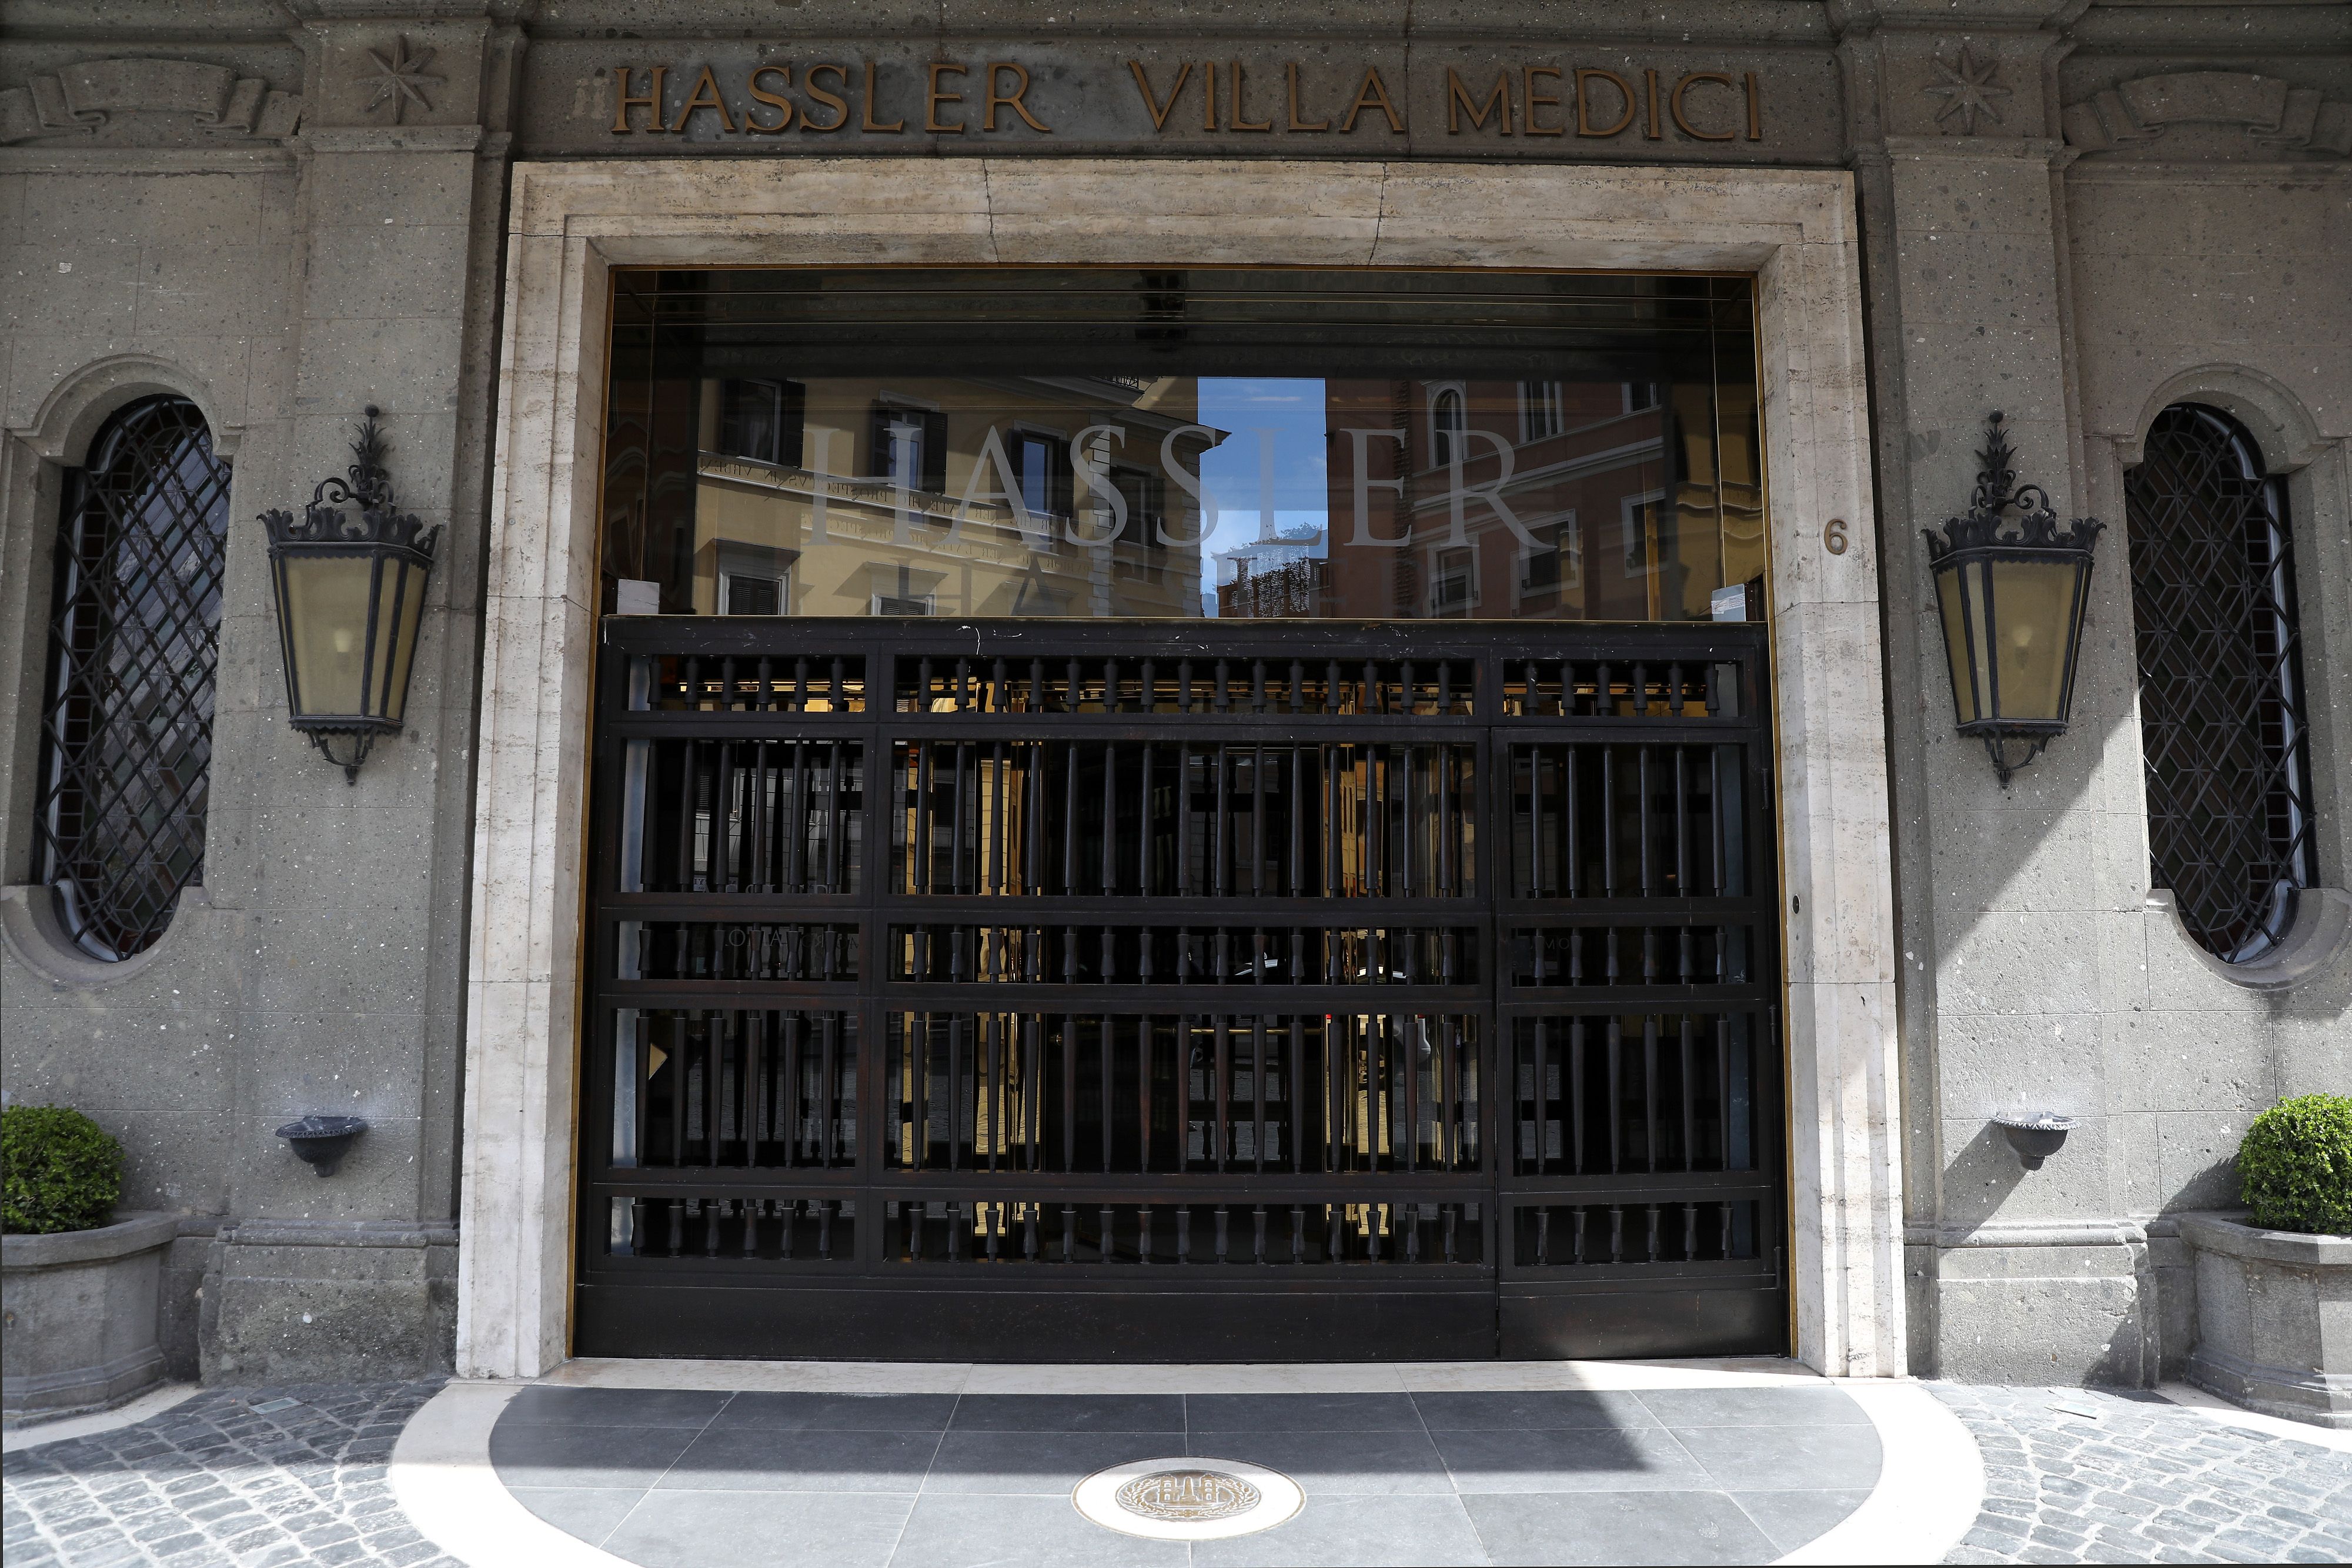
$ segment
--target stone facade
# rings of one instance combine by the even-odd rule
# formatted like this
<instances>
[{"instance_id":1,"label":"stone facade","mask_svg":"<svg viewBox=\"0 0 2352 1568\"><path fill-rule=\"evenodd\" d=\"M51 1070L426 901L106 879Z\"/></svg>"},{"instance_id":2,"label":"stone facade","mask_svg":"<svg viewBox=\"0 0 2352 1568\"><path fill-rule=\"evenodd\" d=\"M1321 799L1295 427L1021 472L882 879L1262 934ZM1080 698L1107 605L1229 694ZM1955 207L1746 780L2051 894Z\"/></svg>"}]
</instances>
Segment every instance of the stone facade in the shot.
<instances>
[{"instance_id":1,"label":"stone facade","mask_svg":"<svg viewBox=\"0 0 2352 1568\"><path fill-rule=\"evenodd\" d=\"M488 1100L480 1071L525 1033L568 1059L567 989L545 904L500 904L501 830L530 816L530 784L578 752L585 709L528 711L510 643L581 635L562 613L499 626L496 594L552 605L568 586L509 537L554 476L493 437L555 416L598 345L517 336L520 192L588 158L608 173L599 210L620 225L706 168L795 194L644 259L719 261L887 173L936 237L1001 213L1047 233L1124 199L1076 159L1157 161L1223 212L1270 161L1372 169L1369 259L1494 266L1538 245L1411 222L1416 177L1439 212L1456 169L1644 172L1718 183L1730 206L1780 172L1851 177L1869 413L1823 461L1875 498L1875 527L1837 569L1876 572L1858 589L1823 585L1812 499L1774 486L1780 602L1854 607L1782 629L1807 647L1855 637L1885 712L1818 741L1826 766L1864 765L1888 827L1845 821L1893 914L1866 894L1790 922L1791 972L1859 906L1868 925L1822 1002L1877 1019L1833 1037L1891 1040L1885 1057L1795 1062L1806 1134L1796 1229L1821 1238L1818 1353L1836 1369L2136 1385L2177 1374L2196 1336L2190 1263L2168 1215L2230 1203L2229 1155L2250 1116L2281 1095L2352 1088L2352 957L2316 914L2286 973L2226 973L2188 939L2149 878L2121 486L2157 411L2188 398L2231 410L2289 477L2323 884L2352 870L2352 19L2335 5L1694 3L1677 5L1262 6L1246 26L1168 6L858 3L412 6L127 8L0 0L0 883L33 875L31 803L59 479L110 411L152 390L192 396L236 465L205 880L147 955L106 966L61 951L30 894L0 894L0 1025L11 1099L78 1104L131 1151L126 1206L186 1216L164 1270L166 1354L223 1381L404 1376L449 1367L466 1303L514 1302L518 1270L562 1294L568 1257L459 1239L489 1172L565 1213L570 1125L559 1103ZM341 467L351 419L382 406L404 506L445 529L406 725L347 789L289 728L257 514ZM2105 518L2071 731L2004 791L1953 718L1920 531L1965 507L1984 414L1998 406L2060 515ZM1273 184L1250 197L1259 246L1344 253L1360 175ZM1652 217L1591 213L1570 235L1661 267L1725 264ZM360 1113L372 1128L328 1183L290 1156L272 1129L309 1112ZM2025 1173L1988 1119L2021 1108L2083 1117L2063 1152ZM792 127L755 127L743 88L762 65L791 68ZM1871 1285L1870 1235L1904 1242L1907 1293ZM1612 131L1580 70L1634 89ZM663 129L615 99L648 90L664 67ZM1767 343L1791 374L1843 348ZM943 197L982 167L1001 183L975 206ZM558 369L543 392L511 379L526 360ZM687 109L706 66L726 108Z\"/></svg>"}]
</instances>

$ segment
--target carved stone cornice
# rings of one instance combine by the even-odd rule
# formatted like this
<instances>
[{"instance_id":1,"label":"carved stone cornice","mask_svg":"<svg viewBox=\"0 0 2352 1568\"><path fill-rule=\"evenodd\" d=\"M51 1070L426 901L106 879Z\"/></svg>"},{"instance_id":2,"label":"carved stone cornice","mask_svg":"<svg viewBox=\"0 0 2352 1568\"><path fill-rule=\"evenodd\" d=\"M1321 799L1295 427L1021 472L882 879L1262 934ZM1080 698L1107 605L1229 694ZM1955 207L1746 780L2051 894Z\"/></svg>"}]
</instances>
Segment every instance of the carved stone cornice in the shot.
<instances>
[{"instance_id":1,"label":"carved stone cornice","mask_svg":"<svg viewBox=\"0 0 2352 1568\"><path fill-rule=\"evenodd\" d=\"M468 152L482 149L487 134L478 124L438 126L321 127L306 131L301 142L313 152Z\"/></svg>"},{"instance_id":2,"label":"carved stone cornice","mask_svg":"<svg viewBox=\"0 0 2352 1568\"><path fill-rule=\"evenodd\" d=\"M217 135L280 140L294 133L302 118L303 98L274 90L261 78L243 77L230 68L194 61L134 57L91 60L32 76L26 87L0 90L0 144L52 136L93 135L115 115L129 112L182 113L193 116L200 129Z\"/></svg>"},{"instance_id":3,"label":"carved stone cornice","mask_svg":"<svg viewBox=\"0 0 2352 1568\"><path fill-rule=\"evenodd\" d=\"M1866 37L1878 33L1928 32L1948 35L2026 34L2067 28L2087 10L2093 0L1828 0L1824 15L1833 34L1842 38Z\"/></svg>"},{"instance_id":4,"label":"carved stone cornice","mask_svg":"<svg viewBox=\"0 0 2352 1568\"><path fill-rule=\"evenodd\" d=\"M2161 139L2173 125L2201 124L2240 128L2248 139L2250 155L2277 156L2282 152L2339 157L2352 155L2352 105L2327 101L2320 90L2252 73L2211 71L2179 71L2137 78L2064 107L2063 123L2066 143L2084 153L2105 152Z\"/></svg>"},{"instance_id":5,"label":"carved stone cornice","mask_svg":"<svg viewBox=\"0 0 2352 1568\"><path fill-rule=\"evenodd\" d=\"M1996 160L2044 162L2053 168L2063 168L2073 162L2078 152L2063 142L2053 138L1973 138L1951 136L1886 136L1878 142L1857 150L1856 161L1886 161L1897 158L1981 162Z\"/></svg>"}]
</instances>

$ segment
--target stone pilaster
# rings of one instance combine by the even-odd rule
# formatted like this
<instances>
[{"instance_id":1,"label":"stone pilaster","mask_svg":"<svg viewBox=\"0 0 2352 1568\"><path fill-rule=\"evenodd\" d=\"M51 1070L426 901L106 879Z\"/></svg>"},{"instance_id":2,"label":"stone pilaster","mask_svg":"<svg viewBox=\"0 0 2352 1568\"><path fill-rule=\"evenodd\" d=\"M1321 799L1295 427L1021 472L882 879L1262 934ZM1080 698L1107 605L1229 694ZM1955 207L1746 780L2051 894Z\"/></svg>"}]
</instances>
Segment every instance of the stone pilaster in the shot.
<instances>
[{"instance_id":1,"label":"stone pilaster","mask_svg":"<svg viewBox=\"0 0 2352 1568\"><path fill-rule=\"evenodd\" d=\"M230 1213L209 1260L205 1336L207 1375L239 1380L392 1375L447 1365L454 1326L454 1163L463 1034L460 1012L477 678L489 360L497 299L495 243L515 36L479 18L315 22L299 37L308 58L298 218L302 263L290 339L291 388L276 429L293 480L268 504L298 505L316 480L345 467L352 424L368 405L382 409L399 503L441 528L404 733L379 743L351 786L283 722L283 706L264 703L255 811L261 851L250 917L254 970ZM273 1127L309 1112L361 1114L371 1127L331 1181L286 1156ZM247 636L268 634L259 684L278 689L274 623L265 597Z\"/></svg>"},{"instance_id":2,"label":"stone pilaster","mask_svg":"<svg viewBox=\"0 0 2352 1568\"><path fill-rule=\"evenodd\" d=\"M2108 733L2132 722L2127 572L2113 543L2100 552L2070 732L2003 789L1978 743L1957 737L1943 639L1919 532L1966 508L1988 413L2004 413L2025 478L2046 488L2062 518L2086 510L2075 392L2059 119L2053 94L2067 17L2044 5L1991 4L1954 9L1898 4L1850 12L1842 50L1854 90L1855 163L1863 185L1878 423L1892 756L1897 758L1895 854L1903 944L1907 1218L1916 1371L1997 1381L2142 1381L2148 1368L2146 1235L2125 1217L2108 1133L2103 931L2122 916L2101 903L2120 783L2136 783L2137 747L2110 747ZM2083 1118L2062 1155L2027 1173L1990 1117L2028 1108Z\"/></svg>"}]
</instances>

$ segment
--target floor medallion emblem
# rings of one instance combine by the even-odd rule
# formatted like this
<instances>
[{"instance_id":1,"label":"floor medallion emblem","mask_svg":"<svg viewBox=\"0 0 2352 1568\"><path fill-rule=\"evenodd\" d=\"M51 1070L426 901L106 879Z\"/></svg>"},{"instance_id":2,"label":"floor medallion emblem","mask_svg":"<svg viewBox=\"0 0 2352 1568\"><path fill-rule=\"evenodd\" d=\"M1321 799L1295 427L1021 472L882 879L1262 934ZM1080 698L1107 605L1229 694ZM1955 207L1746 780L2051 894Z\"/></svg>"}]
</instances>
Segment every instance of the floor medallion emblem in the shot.
<instances>
[{"instance_id":1,"label":"floor medallion emblem","mask_svg":"<svg viewBox=\"0 0 2352 1568\"><path fill-rule=\"evenodd\" d=\"M1099 1471L1080 1482L1072 1494L1076 1511L1093 1522L1126 1534L1167 1541L1204 1541L1252 1533L1286 1522L1303 1507L1303 1490L1290 1478L1259 1466L1218 1459L1168 1458L1132 1462Z\"/></svg>"}]
</instances>

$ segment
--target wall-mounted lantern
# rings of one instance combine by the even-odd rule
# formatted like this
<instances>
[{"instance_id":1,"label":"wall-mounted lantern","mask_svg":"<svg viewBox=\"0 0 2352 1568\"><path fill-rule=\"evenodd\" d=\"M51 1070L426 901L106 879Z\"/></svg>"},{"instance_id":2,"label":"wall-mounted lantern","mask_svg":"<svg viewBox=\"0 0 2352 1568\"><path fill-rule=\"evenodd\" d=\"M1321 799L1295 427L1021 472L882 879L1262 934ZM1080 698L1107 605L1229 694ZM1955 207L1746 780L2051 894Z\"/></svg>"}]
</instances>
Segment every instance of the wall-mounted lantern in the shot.
<instances>
[{"instance_id":1,"label":"wall-mounted lantern","mask_svg":"<svg viewBox=\"0 0 2352 1568\"><path fill-rule=\"evenodd\" d=\"M401 729L437 529L397 510L383 457L389 447L371 405L351 447L355 459L344 477L331 476L318 485L300 521L284 508L267 511L258 517L268 532L273 589L283 645L289 718L352 783L376 737ZM340 508L356 504L356 520Z\"/></svg>"},{"instance_id":2,"label":"wall-mounted lantern","mask_svg":"<svg viewBox=\"0 0 2352 1568\"><path fill-rule=\"evenodd\" d=\"M1979 477L1967 517L1947 519L1943 538L1923 529L1936 582L1960 736L1983 739L2002 786L2067 727L2095 539L2105 526L2094 518L2076 518L2062 530L2041 486L2015 484L2013 456L1998 411L1990 419ZM2005 538L2000 532L2014 511L2020 531Z\"/></svg>"}]
</instances>

